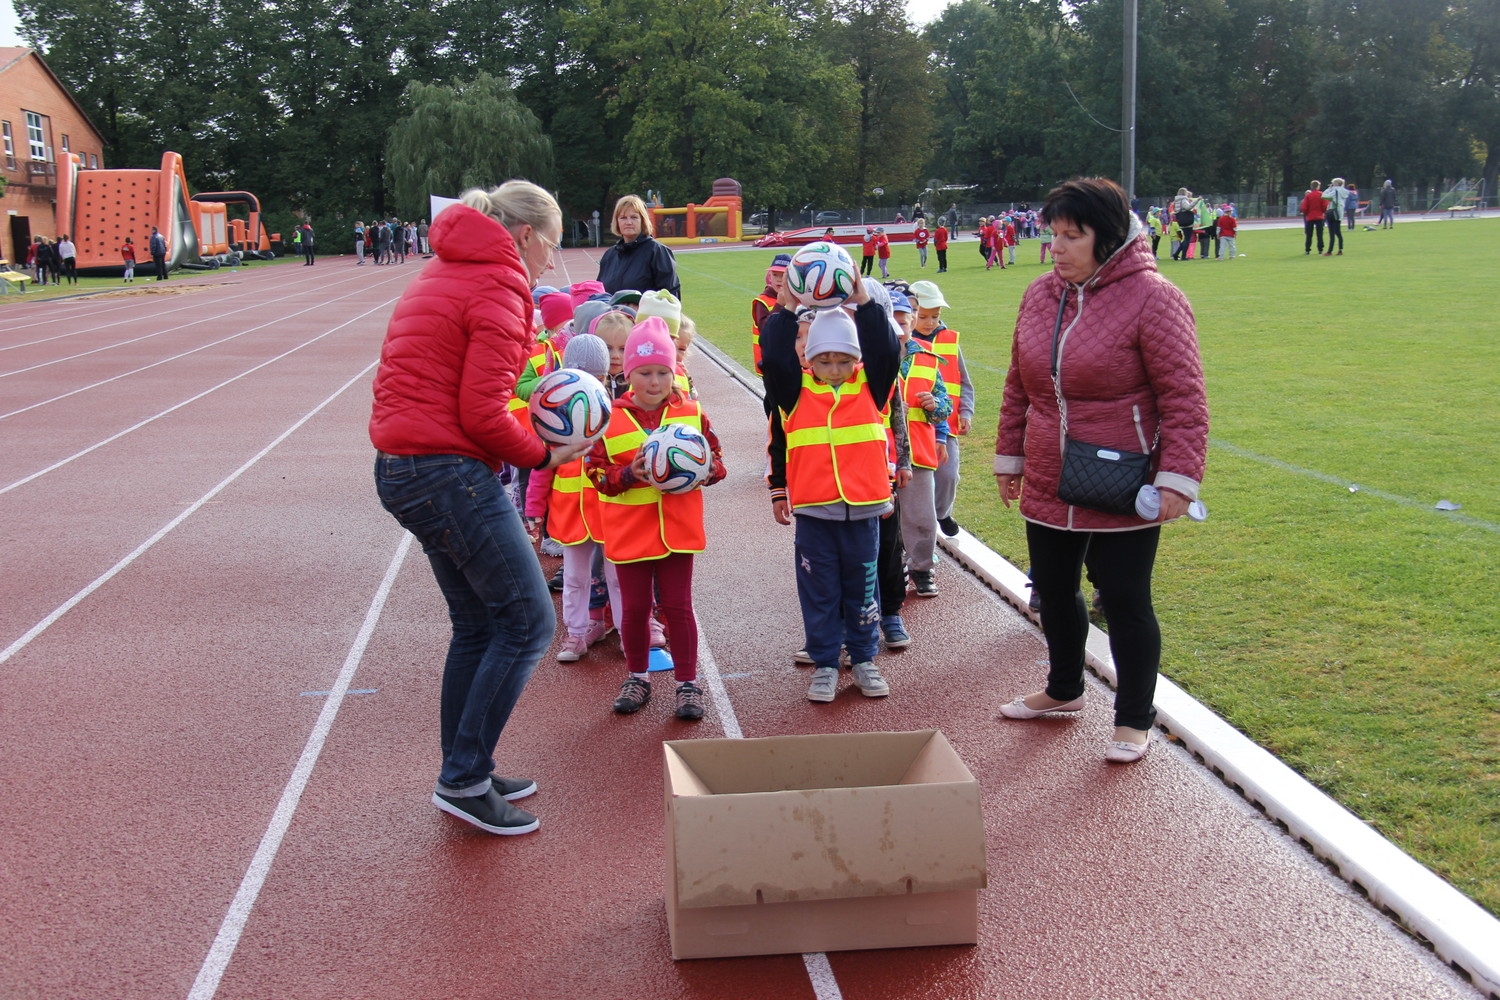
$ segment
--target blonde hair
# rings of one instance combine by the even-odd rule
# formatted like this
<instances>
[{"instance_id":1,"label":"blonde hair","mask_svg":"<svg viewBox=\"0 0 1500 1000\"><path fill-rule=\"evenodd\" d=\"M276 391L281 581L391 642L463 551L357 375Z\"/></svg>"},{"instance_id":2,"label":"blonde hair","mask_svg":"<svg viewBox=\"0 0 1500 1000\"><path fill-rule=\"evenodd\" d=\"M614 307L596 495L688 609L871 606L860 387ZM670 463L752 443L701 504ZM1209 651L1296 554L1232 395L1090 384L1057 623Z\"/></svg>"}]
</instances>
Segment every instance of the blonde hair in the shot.
<instances>
[{"instance_id":1,"label":"blonde hair","mask_svg":"<svg viewBox=\"0 0 1500 1000\"><path fill-rule=\"evenodd\" d=\"M617 326L622 326L627 335L633 328L634 322L628 314L618 310L611 310L601 315L593 324L593 333L602 338L605 333Z\"/></svg>"},{"instance_id":2,"label":"blonde hair","mask_svg":"<svg viewBox=\"0 0 1500 1000\"><path fill-rule=\"evenodd\" d=\"M680 318L678 333L673 339L680 346L690 345L696 336L696 325L691 318L684 314Z\"/></svg>"},{"instance_id":3,"label":"blonde hair","mask_svg":"<svg viewBox=\"0 0 1500 1000\"><path fill-rule=\"evenodd\" d=\"M1345 182L1344 178L1338 177L1334 177L1331 181L1331 186L1343 186Z\"/></svg>"},{"instance_id":4,"label":"blonde hair","mask_svg":"<svg viewBox=\"0 0 1500 1000\"><path fill-rule=\"evenodd\" d=\"M555 199L544 189L528 181L516 179L508 181L488 191L480 188L467 189L458 199L461 203L494 219L509 231L525 224L539 230L548 226L561 227L561 210Z\"/></svg>"},{"instance_id":5,"label":"blonde hair","mask_svg":"<svg viewBox=\"0 0 1500 1000\"><path fill-rule=\"evenodd\" d=\"M634 210L642 220L642 230L647 235L654 236L654 223L653 216L639 196L632 194L621 197L617 202L611 218L610 232L617 236L622 236L617 225L621 214L628 209Z\"/></svg>"}]
</instances>

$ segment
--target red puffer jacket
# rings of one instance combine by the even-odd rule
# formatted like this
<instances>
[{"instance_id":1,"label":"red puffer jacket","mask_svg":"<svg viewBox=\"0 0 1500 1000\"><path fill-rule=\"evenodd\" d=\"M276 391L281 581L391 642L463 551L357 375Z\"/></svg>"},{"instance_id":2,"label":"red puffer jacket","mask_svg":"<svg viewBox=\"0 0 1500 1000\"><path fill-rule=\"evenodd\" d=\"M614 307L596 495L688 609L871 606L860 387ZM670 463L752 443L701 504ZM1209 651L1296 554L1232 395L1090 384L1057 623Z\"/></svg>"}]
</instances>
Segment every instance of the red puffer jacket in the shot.
<instances>
[{"instance_id":1,"label":"red puffer jacket","mask_svg":"<svg viewBox=\"0 0 1500 1000\"><path fill-rule=\"evenodd\" d=\"M496 469L503 463L534 468L548 456L546 446L506 409L534 342L532 326L533 306L527 274L510 233L493 219L464 205L446 208L430 228L429 239L437 256L405 290L390 320L375 381L370 437L377 450L396 455L459 454L473 457Z\"/></svg>"},{"instance_id":2,"label":"red puffer jacket","mask_svg":"<svg viewBox=\"0 0 1500 1000\"><path fill-rule=\"evenodd\" d=\"M1192 309L1183 293L1158 272L1149 246L1133 218L1130 239L1082 286L1071 285L1052 271L1032 281L1023 297L1013 342L1012 361L1006 381L996 444L995 474L1024 474L1021 513L1027 520L1069 530L1129 530L1148 526L1140 517L1105 514L1067 504L1057 498L1062 446L1059 413L1050 374L1051 348L1059 298L1066 285L1069 294L1061 331L1060 380L1068 411L1068 432L1075 440L1138 452L1148 451L1160 425L1154 483L1196 499L1206 464L1208 412Z\"/></svg>"}]
</instances>

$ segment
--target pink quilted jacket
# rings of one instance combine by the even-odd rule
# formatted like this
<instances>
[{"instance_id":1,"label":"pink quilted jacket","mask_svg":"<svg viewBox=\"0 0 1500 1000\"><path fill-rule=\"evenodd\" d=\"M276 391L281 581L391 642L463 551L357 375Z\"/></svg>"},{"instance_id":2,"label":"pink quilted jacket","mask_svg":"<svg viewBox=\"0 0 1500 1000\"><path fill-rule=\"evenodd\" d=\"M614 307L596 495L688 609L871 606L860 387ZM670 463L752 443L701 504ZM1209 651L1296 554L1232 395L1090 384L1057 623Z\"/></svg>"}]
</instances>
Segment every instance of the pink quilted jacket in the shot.
<instances>
[{"instance_id":1,"label":"pink quilted jacket","mask_svg":"<svg viewBox=\"0 0 1500 1000\"><path fill-rule=\"evenodd\" d=\"M1160 437L1153 463L1155 483L1196 499L1206 464L1208 410L1192 310L1184 294L1158 272L1148 242L1132 230L1132 237L1085 284L1072 286L1053 271L1032 281L1023 297L1014 336L1011 366L1007 376L996 443L995 474L1024 474L1020 510L1026 520L1069 530L1131 530L1149 525L1134 515L1111 515L1068 505L1057 498L1062 436L1058 408L1050 375L1051 347L1060 294L1066 285L1069 299L1063 316L1059 367L1070 436L1089 443L1140 452L1149 450L1160 426Z\"/></svg>"}]
</instances>

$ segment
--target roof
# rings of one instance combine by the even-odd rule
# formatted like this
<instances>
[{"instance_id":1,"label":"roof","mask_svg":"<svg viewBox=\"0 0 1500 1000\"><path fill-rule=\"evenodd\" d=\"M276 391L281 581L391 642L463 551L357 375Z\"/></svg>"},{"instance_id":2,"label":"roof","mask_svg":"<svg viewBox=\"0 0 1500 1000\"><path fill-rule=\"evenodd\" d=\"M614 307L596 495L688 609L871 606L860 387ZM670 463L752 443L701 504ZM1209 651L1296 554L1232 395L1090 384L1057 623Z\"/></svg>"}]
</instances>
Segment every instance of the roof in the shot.
<instances>
[{"instance_id":1,"label":"roof","mask_svg":"<svg viewBox=\"0 0 1500 1000\"><path fill-rule=\"evenodd\" d=\"M74 107L85 122L103 144L104 137L87 112L74 97L70 89L59 79L39 53L27 47L0 47L0 74L4 73L29 56L33 56L58 89Z\"/></svg>"}]
</instances>

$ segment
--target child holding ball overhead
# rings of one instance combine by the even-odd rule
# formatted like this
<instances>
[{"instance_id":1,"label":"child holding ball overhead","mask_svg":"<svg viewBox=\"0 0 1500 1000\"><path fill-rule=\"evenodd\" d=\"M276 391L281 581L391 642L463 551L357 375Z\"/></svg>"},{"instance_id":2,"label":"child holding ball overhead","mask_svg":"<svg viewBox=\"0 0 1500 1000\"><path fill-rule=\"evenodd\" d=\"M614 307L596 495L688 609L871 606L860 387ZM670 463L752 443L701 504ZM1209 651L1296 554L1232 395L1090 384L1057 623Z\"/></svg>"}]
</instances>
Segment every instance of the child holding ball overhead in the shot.
<instances>
[{"instance_id":1,"label":"child holding ball overhead","mask_svg":"<svg viewBox=\"0 0 1500 1000\"><path fill-rule=\"evenodd\" d=\"M589 455L589 474L600 494L605 557L617 567L621 608L620 630L629 674L614 704L615 712L631 715L646 705L651 697L649 625L654 586L667 623L677 684L675 715L693 722L703 717L703 693L696 683L698 636L691 595L693 554L705 548L702 492L697 490L681 494L665 494L645 482L645 458L639 453L648 433L666 423L684 424L703 433L713 454L713 468L705 486L719 482L725 475L719 444L699 403L686 397L675 384L676 351L663 318L652 315L635 327L625 343L623 369L631 388L617 400L605 435Z\"/></svg>"},{"instance_id":2,"label":"child holding ball overhead","mask_svg":"<svg viewBox=\"0 0 1500 1000\"><path fill-rule=\"evenodd\" d=\"M883 308L860 282L844 307L817 310L808 328L802 353L808 367L805 371L797 358L795 316L784 310L772 314L762 332L763 372L767 403L773 406L768 448L774 519L780 524L796 523L795 551L798 595L804 622L806 648L815 668L807 696L813 702L832 702L837 693L841 643L847 649L858 688L867 697L886 697L890 688L875 663L880 615L876 592L879 521L892 507L886 439L881 413L897 379L900 359L897 335Z\"/></svg>"}]
</instances>

